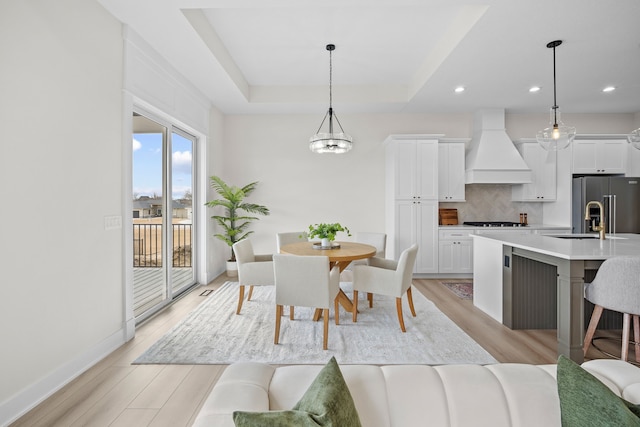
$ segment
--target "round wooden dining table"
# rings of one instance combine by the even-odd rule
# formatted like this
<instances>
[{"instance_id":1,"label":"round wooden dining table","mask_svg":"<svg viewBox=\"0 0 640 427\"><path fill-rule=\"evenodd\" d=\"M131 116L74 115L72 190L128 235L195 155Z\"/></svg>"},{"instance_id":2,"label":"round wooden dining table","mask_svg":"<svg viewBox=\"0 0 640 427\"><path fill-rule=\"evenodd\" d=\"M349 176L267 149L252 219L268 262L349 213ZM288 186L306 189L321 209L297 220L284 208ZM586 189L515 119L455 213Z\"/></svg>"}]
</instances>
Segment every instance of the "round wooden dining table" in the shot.
<instances>
[{"instance_id":1,"label":"round wooden dining table","mask_svg":"<svg viewBox=\"0 0 640 427\"><path fill-rule=\"evenodd\" d=\"M299 242L285 245L280 248L280 252L286 254L302 256L328 256L330 263L330 269L337 265L341 273L353 260L365 259L374 256L376 252L376 248L370 245L353 242L337 242L340 246L339 248L323 249L314 248L314 244L317 245L317 242ZM353 310L353 303L345 293L340 289L337 298L340 303L346 311L351 313Z\"/></svg>"}]
</instances>

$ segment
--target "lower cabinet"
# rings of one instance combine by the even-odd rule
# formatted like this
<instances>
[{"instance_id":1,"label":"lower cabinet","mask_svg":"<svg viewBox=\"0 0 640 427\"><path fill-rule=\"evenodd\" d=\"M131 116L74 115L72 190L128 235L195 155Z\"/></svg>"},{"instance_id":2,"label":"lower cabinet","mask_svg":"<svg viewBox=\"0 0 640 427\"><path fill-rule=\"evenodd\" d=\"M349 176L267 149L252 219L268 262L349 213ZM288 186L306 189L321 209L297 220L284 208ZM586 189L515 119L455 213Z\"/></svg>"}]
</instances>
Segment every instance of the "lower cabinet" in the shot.
<instances>
[{"instance_id":1,"label":"lower cabinet","mask_svg":"<svg viewBox=\"0 0 640 427\"><path fill-rule=\"evenodd\" d=\"M472 238L464 231L440 231L439 240L439 273L473 273L473 249Z\"/></svg>"},{"instance_id":2,"label":"lower cabinet","mask_svg":"<svg viewBox=\"0 0 640 427\"><path fill-rule=\"evenodd\" d=\"M395 258L397 259L402 251L415 243L419 245L414 273L438 273L438 232L437 228L438 220L438 205L437 201L424 201L406 200L404 201L396 201L394 214L395 220Z\"/></svg>"}]
</instances>

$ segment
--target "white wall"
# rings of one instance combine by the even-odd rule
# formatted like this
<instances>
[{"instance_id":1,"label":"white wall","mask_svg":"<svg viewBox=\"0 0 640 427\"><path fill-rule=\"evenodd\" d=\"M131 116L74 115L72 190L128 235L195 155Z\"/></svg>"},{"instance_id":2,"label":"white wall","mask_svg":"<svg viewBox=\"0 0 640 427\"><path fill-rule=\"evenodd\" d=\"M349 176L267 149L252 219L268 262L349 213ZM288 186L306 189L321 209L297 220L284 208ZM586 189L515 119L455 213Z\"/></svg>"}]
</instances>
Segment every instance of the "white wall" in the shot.
<instances>
[{"instance_id":1,"label":"white wall","mask_svg":"<svg viewBox=\"0 0 640 427\"><path fill-rule=\"evenodd\" d=\"M205 181L200 189L201 199L203 201L210 200L216 197L215 191L210 188L209 179L210 175L223 175L226 163L223 158L224 124L225 118L223 114L215 108L212 108L210 114L210 130L209 137L206 149L207 153L205 161ZM210 218L213 213L210 209L205 208L204 213L201 218L205 237L206 264L204 267L209 282L225 271L228 248L225 243L213 237L216 230L213 222Z\"/></svg>"},{"instance_id":2,"label":"white wall","mask_svg":"<svg viewBox=\"0 0 640 427\"><path fill-rule=\"evenodd\" d=\"M304 230L312 223L325 222L339 222L353 231L384 231L384 148L382 142L390 133L443 133L464 137L469 136L468 124L473 116L468 114L450 115L390 114L340 115L340 120L346 132L354 137L354 148L345 155L320 155L309 152L308 139L316 132L325 111L315 115L227 116L225 126L223 155L225 160L224 177L230 184L241 186L253 181L261 182L249 201L265 205L271 210L271 215L260 219L252 228L255 232L252 238L257 253L275 252L275 232Z\"/></svg>"},{"instance_id":3,"label":"white wall","mask_svg":"<svg viewBox=\"0 0 640 427\"><path fill-rule=\"evenodd\" d=\"M25 0L4 2L0 14L0 111L2 151L0 158L0 235L2 239L0 317L0 336L3 342L0 357L0 425L45 393L113 349L122 342L123 315L122 244L121 230L105 230L105 216L122 216L121 178L122 98L122 41L120 24L95 2L64 0L53 2Z\"/></svg>"}]
</instances>

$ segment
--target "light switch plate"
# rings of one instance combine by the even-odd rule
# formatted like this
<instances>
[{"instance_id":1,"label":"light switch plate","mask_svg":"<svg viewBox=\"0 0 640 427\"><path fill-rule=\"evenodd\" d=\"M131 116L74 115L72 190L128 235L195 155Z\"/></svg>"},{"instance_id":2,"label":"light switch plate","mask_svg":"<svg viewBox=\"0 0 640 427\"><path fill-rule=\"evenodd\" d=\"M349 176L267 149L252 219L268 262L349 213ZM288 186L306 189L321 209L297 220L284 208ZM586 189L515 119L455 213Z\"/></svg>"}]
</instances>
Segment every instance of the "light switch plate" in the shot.
<instances>
[{"instance_id":1,"label":"light switch plate","mask_svg":"<svg viewBox=\"0 0 640 427\"><path fill-rule=\"evenodd\" d=\"M122 217L120 216L105 216L104 219L104 224L105 230L120 229L122 226Z\"/></svg>"}]
</instances>

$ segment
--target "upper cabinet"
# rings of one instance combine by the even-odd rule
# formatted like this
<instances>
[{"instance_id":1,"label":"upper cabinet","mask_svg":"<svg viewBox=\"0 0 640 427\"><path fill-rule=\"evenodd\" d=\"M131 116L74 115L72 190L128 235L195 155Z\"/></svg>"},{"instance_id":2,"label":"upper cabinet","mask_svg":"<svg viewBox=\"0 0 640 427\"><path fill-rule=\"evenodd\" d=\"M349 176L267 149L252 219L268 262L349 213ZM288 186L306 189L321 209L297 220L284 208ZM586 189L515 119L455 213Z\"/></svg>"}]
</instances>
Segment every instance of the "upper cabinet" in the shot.
<instances>
[{"instance_id":1,"label":"upper cabinet","mask_svg":"<svg viewBox=\"0 0 640 427\"><path fill-rule=\"evenodd\" d=\"M572 149L573 165L572 170L573 174L623 174L626 172L627 156L627 142L623 140L595 140L575 140L572 145Z\"/></svg>"},{"instance_id":2,"label":"upper cabinet","mask_svg":"<svg viewBox=\"0 0 640 427\"><path fill-rule=\"evenodd\" d=\"M532 183L520 184L512 186L512 199L515 201L538 201L540 202L556 200L557 167L557 153L554 151L546 151L537 142L528 142L524 143L517 143L516 146L528 167L532 170Z\"/></svg>"},{"instance_id":3,"label":"upper cabinet","mask_svg":"<svg viewBox=\"0 0 640 427\"><path fill-rule=\"evenodd\" d=\"M640 177L640 150L634 148L632 144L627 143L627 167L626 171L625 176L629 177L633 177L635 178Z\"/></svg>"},{"instance_id":4,"label":"upper cabinet","mask_svg":"<svg viewBox=\"0 0 640 427\"><path fill-rule=\"evenodd\" d=\"M440 143L438 147L438 197L439 201L448 202L458 202L465 201L465 146L464 142L448 142L444 143Z\"/></svg>"},{"instance_id":5,"label":"upper cabinet","mask_svg":"<svg viewBox=\"0 0 640 427\"><path fill-rule=\"evenodd\" d=\"M438 196L438 139L402 139L389 142L390 155L387 160L393 162L393 191L396 200L411 200L415 199L432 200L437 200Z\"/></svg>"}]
</instances>

